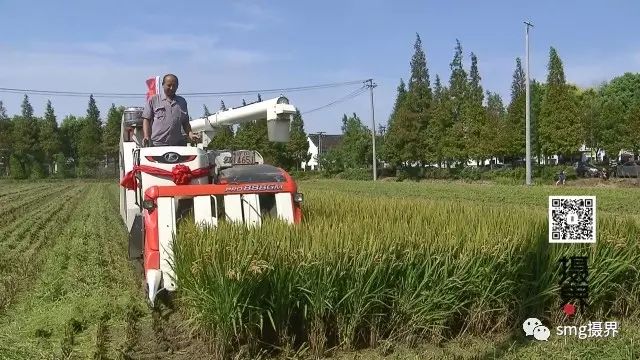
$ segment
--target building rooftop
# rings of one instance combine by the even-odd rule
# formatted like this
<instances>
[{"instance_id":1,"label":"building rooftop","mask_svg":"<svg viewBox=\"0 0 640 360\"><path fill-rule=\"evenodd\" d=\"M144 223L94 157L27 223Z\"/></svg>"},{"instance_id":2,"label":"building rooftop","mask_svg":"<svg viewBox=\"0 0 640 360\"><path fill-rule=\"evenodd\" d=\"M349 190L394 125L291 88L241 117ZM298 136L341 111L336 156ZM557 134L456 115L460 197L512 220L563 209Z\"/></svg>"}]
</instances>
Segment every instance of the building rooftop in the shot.
<instances>
[{"instance_id":1,"label":"building rooftop","mask_svg":"<svg viewBox=\"0 0 640 360\"><path fill-rule=\"evenodd\" d=\"M323 154L339 145L341 143L343 135L337 135L321 134L323 135L315 134L311 134L307 136L319 150L319 154Z\"/></svg>"}]
</instances>

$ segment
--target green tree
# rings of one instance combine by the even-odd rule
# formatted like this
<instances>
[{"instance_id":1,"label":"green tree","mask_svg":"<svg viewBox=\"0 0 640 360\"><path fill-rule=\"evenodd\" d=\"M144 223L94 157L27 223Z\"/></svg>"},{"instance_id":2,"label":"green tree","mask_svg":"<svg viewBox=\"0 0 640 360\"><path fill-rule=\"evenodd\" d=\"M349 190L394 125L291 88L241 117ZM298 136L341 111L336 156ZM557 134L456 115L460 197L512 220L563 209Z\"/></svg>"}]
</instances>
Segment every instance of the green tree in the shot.
<instances>
[{"instance_id":1,"label":"green tree","mask_svg":"<svg viewBox=\"0 0 640 360\"><path fill-rule=\"evenodd\" d=\"M117 162L120 145L121 129L121 124L124 111L124 107L116 107L113 102L107 114L107 121L105 125L102 138L103 150L107 156L107 160L115 163Z\"/></svg>"},{"instance_id":2,"label":"green tree","mask_svg":"<svg viewBox=\"0 0 640 360\"><path fill-rule=\"evenodd\" d=\"M443 162L450 163L446 160L452 160L451 156L454 152L455 141L452 130L453 122L451 116L451 108L452 104L450 100L450 93L447 87L442 86L440 78L436 74L434 85L433 101L431 109L431 122L429 139L431 139L435 160L439 166L443 166Z\"/></svg>"},{"instance_id":3,"label":"green tree","mask_svg":"<svg viewBox=\"0 0 640 360\"><path fill-rule=\"evenodd\" d=\"M336 147L332 148L325 153L320 156L318 160L318 165L320 169L321 169L325 176L333 176L344 171L345 167L343 154L344 152L340 145Z\"/></svg>"},{"instance_id":4,"label":"green tree","mask_svg":"<svg viewBox=\"0 0 640 360\"><path fill-rule=\"evenodd\" d=\"M93 175L103 153L101 140L102 138L102 123L100 119L100 113L92 94L89 100L86 118L81 131L78 145L79 159L79 175L85 177Z\"/></svg>"},{"instance_id":5,"label":"green tree","mask_svg":"<svg viewBox=\"0 0 640 360\"><path fill-rule=\"evenodd\" d=\"M546 90L546 85L534 80L532 80L530 84L531 98L530 122L531 132L531 144L532 154L536 155L539 162L542 158L542 143L539 138L539 121L542 108L542 102L544 98ZM525 133L523 129L522 136L523 136L522 143L526 145L524 137Z\"/></svg>"},{"instance_id":6,"label":"green tree","mask_svg":"<svg viewBox=\"0 0 640 360\"><path fill-rule=\"evenodd\" d=\"M631 73L627 72L621 76L616 77L607 84L601 87L601 95L603 99L616 100L622 108L621 118L618 121L622 127L627 129L622 133L618 135L626 138L624 143L628 146L627 150L632 150L633 144L640 142L640 133L634 132L628 129L634 128L635 111L640 107L640 73ZM637 156L638 151L634 150Z\"/></svg>"},{"instance_id":7,"label":"green tree","mask_svg":"<svg viewBox=\"0 0 640 360\"><path fill-rule=\"evenodd\" d=\"M248 150L256 150L263 156L265 163L277 164L274 148L268 139L268 136L266 119L253 121L239 125L232 144L233 150L245 149Z\"/></svg>"},{"instance_id":8,"label":"green tree","mask_svg":"<svg viewBox=\"0 0 640 360\"><path fill-rule=\"evenodd\" d=\"M342 129L343 137L340 145L342 153L344 166L348 168L359 168L367 166L372 160L372 136L371 132L362 122L355 112L350 118L345 114L342 120Z\"/></svg>"},{"instance_id":9,"label":"green tree","mask_svg":"<svg viewBox=\"0 0 640 360\"><path fill-rule=\"evenodd\" d=\"M304 122L301 114L298 109L291 122L290 129L290 138L285 147L286 149L285 153L292 159L293 165L296 168L300 168L303 162L309 162L311 155L309 149L308 137L304 129Z\"/></svg>"},{"instance_id":10,"label":"green tree","mask_svg":"<svg viewBox=\"0 0 640 360\"><path fill-rule=\"evenodd\" d=\"M4 106L3 102L0 99L0 120L8 120L9 118L7 114L6 109Z\"/></svg>"},{"instance_id":11,"label":"green tree","mask_svg":"<svg viewBox=\"0 0 640 360\"><path fill-rule=\"evenodd\" d=\"M79 158L79 146L82 130L85 123L84 118L78 118L72 115L69 115L64 118L60 127L60 134L62 142L62 153L68 158L70 158L77 162Z\"/></svg>"},{"instance_id":12,"label":"green tree","mask_svg":"<svg viewBox=\"0 0 640 360\"><path fill-rule=\"evenodd\" d=\"M386 141L388 145L387 156L393 163L407 165L417 162L426 162L432 157L428 140L429 108L432 96L430 86L425 54L422 48L422 44L419 34L416 34L416 40L414 44L414 53L410 62L411 70L411 75L406 93L399 89L398 105L389 124L389 129Z\"/></svg>"},{"instance_id":13,"label":"green tree","mask_svg":"<svg viewBox=\"0 0 640 360\"><path fill-rule=\"evenodd\" d=\"M234 148L234 134L232 126L222 126L216 128L216 131L212 140L208 146L209 149L215 149L219 150L230 149Z\"/></svg>"},{"instance_id":14,"label":"green tree","mask_svg":"<svg viewBox=\"0 0 640 360\"><path fill-rule=\"evenodd\" d=\"M511 88L511 101L507 109L508 114L509 126L507 130L509 142L507 145L507 155L512 158L517 158L525 155L526 147L525 133L526 103L526 93L525 74L522 67L520 58L516 58L516 69L514 70Z\"/></svg>"},{"instance_id":15,"label":"green tree","mask_svg":"<svg viewBox=\"0 0 640 360\"><path fill-rule=\"evenodd\" d=\"M388 162L394 166L398 166L401 162L400 154L403 142L400 136L401 130L396 128L395 120L398 116L400 110L404 105L407 95L406 85L401 77L397 90L396 100L391 114L387 122L387 128L388 130L385 135L384 144L381 150L381 159Z\"/></svg>"},{"instance_id":16,"label":"green tree","mask_svg":"<svg viewBox=\"0 0 640 360\"><path fill-rule=\"evenodd\" d=\"M54 155L60 151L61 147L58 124L54 110L50 100L48 100L46 106L44 118L40 124L40 145L44 154L44 160L49 174L52 174L52 163L54 159Z\"/></svg>"},{"instance_id":17,"label":"green tree","mask_svg":"<svg viewBox=\"0 0 640 360\"><path fill-rule=\"evenodd\" d=\"M489 143L485 141L488 135L486 127L486 111L483 105L484 99L484 93L481 84L481 78L479 73L476 54L471 53L471 66L469 76L465 106L463 109L464 113L464 121L467 125L467 140L465 146L470 157L481 163L490 155Z\"/></svg>"},{"instance_id":18,"label":"green tree","mask_svg":"<svg viewBox=\"0 0 640 360\"><path fill-rule=\"evenodd\" d=\"M627 127L625 133L630 136L627 141L630 149L633 149L635 155L637 156L640 149L640 102L634 102L627 111L626 126Z\"/></svg>"},{"instance_id":19,"label":"green tree","mask_svg":"<svg viewBox=\"0 0 640 360\"><path fill-rule=\"evenodd\" d=\"M579 105L578 112L579 110L579 116L583 131L582 140L586 146L597 151L599 149L600 129L597 119L597 103L599 99L598 92L594 89L589 89L580 92L578 97Z\"/></svg>"},{"instance_id":20,"label":"green tree","mask_svg":"<svg viewBox=\"0 0 640 360\"><path fill-rule=\"evenodd\" d=\"M415 150L410 153L415 153L414 157L406 160L411 161L416 161L424 164L433 159L433 149L431 148L432 142L429 138L429 113L432 97L428 68L427 67L426 57L419 34L416 34L416 40L414 44L414 53L410 62L411 76L409 80L407 96L408 99L406 103L409 117L417 121L418 137L413 143L406 145Z\"/></svg>"},{"instance_id":21,"label":"green tree","mask_svg":"<svg viewBox=\"0 0 640 360\"><path fill-rule=\"evenodd\" d=\"M447 132L448 144L446 157L457 160L460 165L464 165L468 158L468 153L465 145L467 141L468 124L466 124L463 112L467 95L467 74L463 67L463 54L460 42L457 38L454 56L450 64L451 72L448 91L450 104L449 109L452 123Z\"/></svg>"},{"instance_id":22,"label":"green tree","mask_svg":"<svg viewBox=\"0 0 640 360\"><path fill-rule=\"evenodd\" d=\"M603 97L597 103L595 113L597 127L599 130L601 148L604 149L606 155L611 159L616 159L621 149L628 148L629 142L625 136L626 128L624 121L625 111L622 101L617 97Z\"/></svg>"},{"instance_id":23,"label":"green tree","mask_svg":"<svg viewBox=\"0 0 640 360\"><path fill-rule=\"evenodd\" d=\"M506 131L509 127L507 115L502 99L499 94L487 91L487 105L486 110L487 120L485 136L484 140L486 144L491 144L490 151L490 155L499 158L504 158L508 152L509 143L508 132Z\"/></svg>"},{"instance_id":24,"label":"green tree","mask_svg":"<svg viewBox=\"0 0 640 360\"><path fill-rule=\"evenodd\" d=\"M390 117L389 122L390 124L392 121L394 116L405 101L407 96L407 91L406 86L402 78L401 78L399 84L397 88L397 94L395 103Z\"/></svg>"},{"instance_id":25,"label":"green tree","mask_svg":"<svg viewBox=\"0 0 640 360\"><path fill-rule=\"evenodd\" d=\"M27 170L23 161L15 154L11 154L9 160L9 167L11 170L11 178L16 179L24 179L28 178Z\"/></svg>"},{"instance_id":26,"label":"green tree","mask_svg":"<svg viewBox=\"0 0 640 360\"><path fill-rule=\"evenodd\" d=\"M628 113L640 102L640 73L630 73L628 72L620 76L613 78L609 83L602 87L602 96L606 98L616 98L622 105L625 118L628 117Z\"/></svg>"},{"instance_id":27,"label":"green tree","mask_svg":"<svg viewBox=\"0 0 640 360\"><path fill-rule=\"evenodd\" d=\"M22 112L20 116L15 116L13 122L13 131L11 139L13 143L14 150L18 156L19 159L29 154L34 155L38 149L38 132L37 121L34 117L33 107L30 103L27 95L25 95L21 107Z\"/></svg>"},{"instance_id":28,"label":"green tree","mask_svg":"<svg viewBox=\"0 0 640 360\"><path fill-rule=\"evenodd\" d=\"M2 101L0 101L0 159L3 163L8 165L5 168L5 174L2 175L7 175L10 170L9 163L9 157L12 152L12 121L8 116L6 110Z\"/></svg>"},{"instance_id":29,"label":"green tree","mask_svg":"<svg viewBox=\"0 0 640 360\"><path fill-rule=\"evenodd\" d=\"M583 132L579 119L577 99L574 93L566 83L562 62L555 49L551 47L549 55L549 60L547 82L547 90L542 105L542 109L538 129L543 153L547 156L556 154L563 155L564 159L575 154L581 145Z\"/></svg>"}]
</instances>

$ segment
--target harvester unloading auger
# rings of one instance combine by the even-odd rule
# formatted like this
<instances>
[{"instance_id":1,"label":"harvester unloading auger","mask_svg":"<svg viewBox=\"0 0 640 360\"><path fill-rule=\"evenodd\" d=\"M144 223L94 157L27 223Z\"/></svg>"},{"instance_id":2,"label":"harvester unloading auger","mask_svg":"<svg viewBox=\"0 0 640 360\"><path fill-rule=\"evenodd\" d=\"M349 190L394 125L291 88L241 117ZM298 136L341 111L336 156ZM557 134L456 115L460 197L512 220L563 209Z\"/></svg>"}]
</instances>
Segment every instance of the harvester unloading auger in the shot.
<instances>
[{"instance_id":1,"label":"harvester unloading auger","mask_svg":"<svg viewBox=\"0 0 640 360\"><path fill-rule=\"evenodd\" d=\"M298 193L296 183L288 173L277 167L265 164L262 155L254 150L211 150L206 147L220 127L267 119L269 141L288 142L290 120L297 110L283 95L275 98L221 111L207 117L191 120L192 131L200 134L201 141L195 146L171 146L143 147L142 117L142 107L132 107L125 109L122 121L120 147L120 211L129 233L129 259L141 262L147 289L149 302L153 306L158 293L162 291L172 292L176 290L176 278L172 269L173 259L172 243L176 233L177 218L186 210L192 210L195 221L202 226L215 226L221 221L241 222L250 225L260 225L263 216L275 216L292 224L300 223L302 215L301 208L302 194ZM162 90L157 76L152 93Z\"/></svg>"}]
</instances>

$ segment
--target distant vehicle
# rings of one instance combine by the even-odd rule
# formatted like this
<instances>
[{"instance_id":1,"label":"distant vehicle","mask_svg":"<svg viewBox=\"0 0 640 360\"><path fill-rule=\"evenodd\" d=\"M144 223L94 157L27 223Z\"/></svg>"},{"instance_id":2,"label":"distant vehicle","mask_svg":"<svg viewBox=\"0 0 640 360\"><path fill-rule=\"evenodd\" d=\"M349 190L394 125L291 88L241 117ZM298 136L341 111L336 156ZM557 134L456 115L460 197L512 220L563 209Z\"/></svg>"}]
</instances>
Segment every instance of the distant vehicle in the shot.
<instances>
[{"instance_id":1,"label":"distant vehicle","mask_svg":"<svg viewBox=\"0 0 640 360\"><path fill-rule=\"evenodd\" d=\"M619 177L639 177L640 171L640 165L637 163L633 161L628 161L621 164L617 165L616 170L616 176Z\"/></svg>"},{"instance_id":2,"label":"distant vehicle","mask_svg":"<svg viewBox=\"0 0 640 360\"><path fill-rule=\"evenodd\" d=\"M578 162L574 164L574 166L577 176L582 177L590 177L592 178L597 177L602 177L603 173L602 171L593 165L590 164L585 162Z\"/></svg>"}]
</instances>

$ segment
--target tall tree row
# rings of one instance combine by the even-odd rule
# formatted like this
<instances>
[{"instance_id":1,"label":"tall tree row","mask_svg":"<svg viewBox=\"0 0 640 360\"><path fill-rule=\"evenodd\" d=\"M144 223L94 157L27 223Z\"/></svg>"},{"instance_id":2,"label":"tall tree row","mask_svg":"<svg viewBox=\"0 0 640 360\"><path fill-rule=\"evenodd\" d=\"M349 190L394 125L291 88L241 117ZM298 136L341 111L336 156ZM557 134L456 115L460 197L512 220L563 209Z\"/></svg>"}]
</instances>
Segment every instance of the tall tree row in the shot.
<instances>
[{"instance_id":1,"label":"tall tree row","mask_svg":"<svg viewBox=\"0 0 640 360\"><path fill-rule=\"evenodd\" d=\"M469 52L469 69L465 68L465 54L459 39L455 43L453 57L449 65L450 72L448 84L444 84L436 73L433 90L429 87L429 75L421 40L417 34L410 66L410 80L408 88L401 79L397 89L395 104L388 120L381 159L394 166L417 166L429 164L445 167L465 165L469 161L482 165L493 159L515 164L525 157L525 136L526 100L525 75L520 58L516 58L509 102L506 109L502 98L496 93L484 89L482 84L481 63L475 53ZM627 73L595 88L582 90L566 81L562 62L556 48L550 47L546 81L542 82L532 79L530 86L530 115L532 156L541 162L557 155L562 162L576 161L583 144L595 150L604 150L614 160L622 148L640 153L640 74Z\"/></svg>"},{"instance_id":2,"label":"tall tree row","mask_svg":"<svg viewBox=\"0 0 640 360\"><path fill-rule=\"evenodd\" d=\"M455 41L448 74L434 74L432 83L426 54L420 34L416 34L407 77L400 77L393 108L386 125L376 134L379 158L397 168L420 167L435 165L448 168L464 166L471 161L483 166L494 160L517 164L525 157L525 76L520 59L516 57L511 84L510 98L505 99L483 86L482 59L473 51L465 52L460 41ZM640 73L625 73L593 88L581 89L566 80L562 61L557 49L550 47L545 80L531 80L531 147L533 158L542 161L557 155L562 162L576 161L582 144L597 151L603 150L611 160L617 159L621 150L640 153ZM59 123L52 103L48 100L42 117L35 115L29 97L25 94L18 114L10 116L0 100L0 161L4 166L4 175L9 174L17 178L38 178L53 173L56 166L73 169L74 176L92 176L100 164L114 164L117 160L122 113L124 109L112 104L103 123L95 98L90 95L86 112L83 116L65 115ZM299 111L293 117L290 129L290 142L286 144L268 142L266 120L222 128L216 134L209 147L217 149L254 149L261 152L266 161L293 170L309 159L309 146L302 116ZM372 132L355 113L342 118L343 145L324 159L343 168L361 168L370 166L372 159ZM220 112L228 108L221 100ZM204 116L211 115L208 108L204 106Z\"/></svg>"},{"instance_id":3,"label":"tall tree row","mask_svg":"<svg viewBox=\"0 0 640 360\"><path fill-rule=\"evenodd\" d=\"M4 103L0 100L0 160L1 176L11 176L17 179L40 178L47 176L69 176L90 177L98 175L100 166L110 166L114 168L112 175L116 175L120 143L121 123L125 107L112 104L103 123L98 106L94 97L90 95L85 116L66 115L59 123L52 101L47 101L43 117L36 117L29 98L26 94L22 101L20 114L12 117L8 116ZM292 118L290 129L290 141L286 143L277 143L268 141L266 119L242 125L236 137L231 126L221 128L216 134L209 148L214 149L252 149L260 151L267 162L290 170L299 169L302 163L310 160L309 146L302 116L299 110ZM212 115L205 105L204 110L205 116ZM225 103L221 101L220 111L226 110Z\"/></svg>"}]
</instances>

